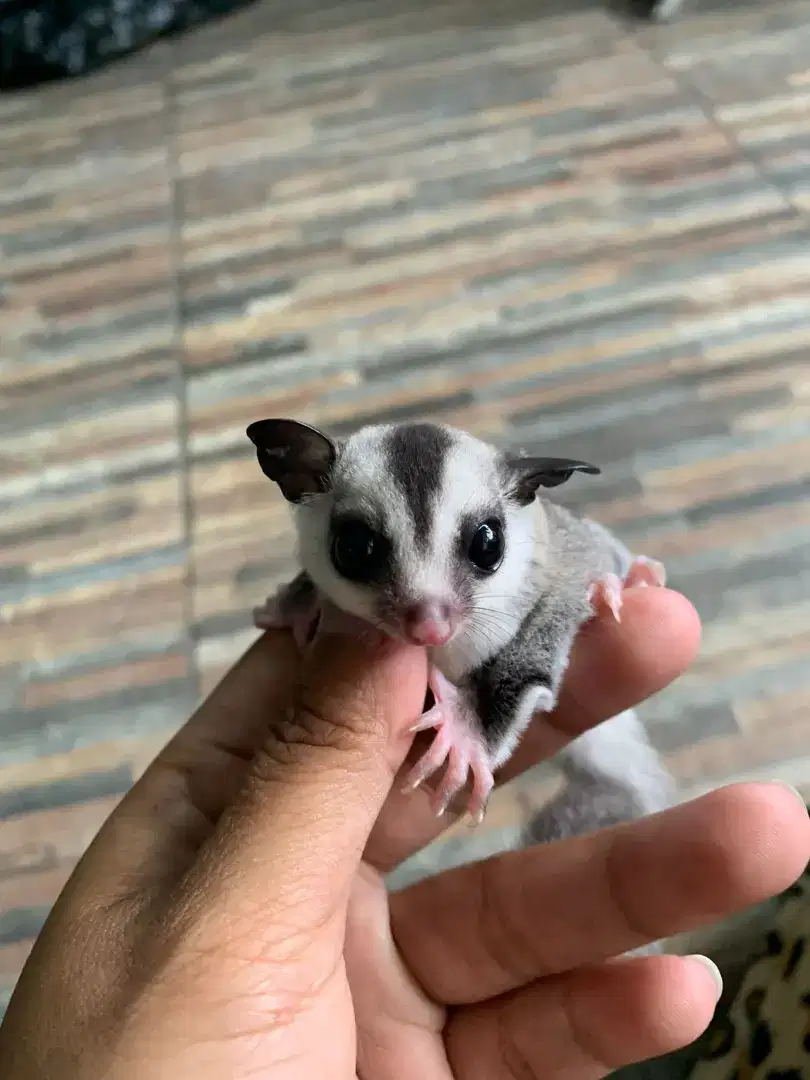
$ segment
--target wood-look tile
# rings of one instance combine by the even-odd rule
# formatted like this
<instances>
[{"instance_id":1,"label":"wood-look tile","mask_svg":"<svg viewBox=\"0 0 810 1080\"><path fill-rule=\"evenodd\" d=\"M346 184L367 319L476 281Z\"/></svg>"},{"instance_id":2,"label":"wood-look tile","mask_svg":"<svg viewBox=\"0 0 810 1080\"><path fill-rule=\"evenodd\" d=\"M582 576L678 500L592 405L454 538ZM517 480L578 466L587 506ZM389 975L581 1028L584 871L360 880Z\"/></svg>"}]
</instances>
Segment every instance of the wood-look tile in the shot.
<instances>
[{"instance_id":1,"label":"wood-look tile","mask_svg":"<svg viewBox=\"0 0 810 1080\"><path fill-rule=\"evenodd\" d=\"M178 327L172 240L172 198L164 70L159 49L102 76L0 100L0 712L0 1002L8 996L16 970L64 880L103 820L143 767L144 746L154 749L188 714L198 698L186 618L187 551L181 462Z\"/></svg>"},{"instance_id":2,"label":"wood-look tile","mask_svg":"<svg viewBox=\"0 0 810 1080\"><path fill-rule=\"evenodd\" d=\"M803 211L810 209L810 139L807 134L810 111L810 5L804 0L755 5L735 16L729 29L728 18L718 15L709 19L691 19L679 25L648 31L646 39L669 71L704 98L720 126L737 141L747 155Z\"/></svg>"},{"instance_id":3,"label":"wood-look tile","mask_svg":"<svg viewBox=\"0 0 810 1080\"><path fill-rule=\"evenodd\" d=\"M119 699L105 687L105 651L114 650L113 668L126 672L132 656L157 647L187 652L184 589L186 550L179 430L177 323L172 252L172 213L166 97L162 65L147 53L139 65L128 65L117 87L108 75L42 90L4 103L0 139L0 356L0 508L0 601L3 611L0 642L8 715L2 731L0 757L18 752L20 739L39 755L73 737L65 714L75 676L89 684L88 665L98 679L97 691L84 694L81 742L105 734L103 701L115 718ZM55 677L63 687L49 699L40 684ZM188 658L182 677L192 679Z\"/></svg>"}]
</instances>

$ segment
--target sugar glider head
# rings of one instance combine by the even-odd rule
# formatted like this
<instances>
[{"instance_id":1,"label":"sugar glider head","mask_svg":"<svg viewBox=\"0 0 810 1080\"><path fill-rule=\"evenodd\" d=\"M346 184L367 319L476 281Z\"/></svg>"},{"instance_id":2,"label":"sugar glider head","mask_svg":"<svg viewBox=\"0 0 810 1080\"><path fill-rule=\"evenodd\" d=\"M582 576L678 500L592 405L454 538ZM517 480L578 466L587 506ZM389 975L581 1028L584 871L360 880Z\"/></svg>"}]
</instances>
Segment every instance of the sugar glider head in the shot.
<instances>
[{"instance_id":1,"label":"sugar glider head","mask_svg":"<svg viewBox=\"0 0 810 1080\"><path fill-rule=\"evenodd\" d=\"M424 423L366 426L340 443L308 425L285 419L269 419L250 424L247 434L256 447L261 468L295 508L301 564L319 588L338 607L414 644L444 646L466 625L474 621L480 634L499 638L499 625L530 581L537 518L531 507L540 488L558 487L576 472L599 473L591 464L565 459L510 456L466 433L444 425Z\"/></svg>"}]
</instances>

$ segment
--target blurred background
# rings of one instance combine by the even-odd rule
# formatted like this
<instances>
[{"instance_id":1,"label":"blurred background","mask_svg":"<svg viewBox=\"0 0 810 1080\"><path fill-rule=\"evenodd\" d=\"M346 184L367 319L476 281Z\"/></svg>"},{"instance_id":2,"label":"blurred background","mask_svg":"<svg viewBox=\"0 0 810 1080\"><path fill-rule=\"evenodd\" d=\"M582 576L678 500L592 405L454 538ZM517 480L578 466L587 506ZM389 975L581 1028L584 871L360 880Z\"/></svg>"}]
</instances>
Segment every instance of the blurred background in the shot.
<instances>
[{"instance_id":1,"label":"blurred background","mask_svg":"<svg viewBox=\"0 0 810 1080\"><path fill-rule=\"evenodd\" d=\"M671 26L650 26L600 4L552 7L544 0L264 0L218 23L163 42L86 79L0 97L0 1009L53 900L96 829L155 752L253 639L249 609L292 571L292 535L286 506L260 471L243 430L254 418L283 413L343 432L370 420L442 419L505 445L595 460L605 475L572 483L559 497L613 527L638 550L666 561L673 585L694 601L706 624L702 652L689 674L643 709L653 736L689 795L735 777L781 777L810 792L810 1L687 9ZM543 791L543 777L501 797L487 820L491 835L511 827Z\"/></svg>"}]
</instances>

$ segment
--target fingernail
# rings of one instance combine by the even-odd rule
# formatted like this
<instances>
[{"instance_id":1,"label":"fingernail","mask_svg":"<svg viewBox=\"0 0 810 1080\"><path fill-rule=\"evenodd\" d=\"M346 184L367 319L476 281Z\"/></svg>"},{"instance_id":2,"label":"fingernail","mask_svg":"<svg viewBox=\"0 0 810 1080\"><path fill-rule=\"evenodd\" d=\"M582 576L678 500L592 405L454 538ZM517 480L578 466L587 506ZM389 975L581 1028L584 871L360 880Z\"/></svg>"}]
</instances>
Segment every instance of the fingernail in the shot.
<instances>
[{"instance_id":1,"label":"fingernail","mask_svg":"<svg viewBox=\"0 0 810 1080\"><path fill-rule=\"evenodd\" d=\"M685 957L685 959L692 960L698 963L706 969L711 974L715 987L715 1000L719 1001L723 991L723 979L720 971L716 964L708 957L701 954L693 954L695 955Z\"/></svg>"},{"instance_id":2,"label":"fingernail","mask_svg":"<svg viewBox=\"0 0 810 1080\"><path fill-rule=\"evenodd\" d=\"M807 801L797 788L792 785L782 781L776 780L770 782L782 788L791 793L802 806L803 808L807 809Z\"/></svg>"}]
</instances>

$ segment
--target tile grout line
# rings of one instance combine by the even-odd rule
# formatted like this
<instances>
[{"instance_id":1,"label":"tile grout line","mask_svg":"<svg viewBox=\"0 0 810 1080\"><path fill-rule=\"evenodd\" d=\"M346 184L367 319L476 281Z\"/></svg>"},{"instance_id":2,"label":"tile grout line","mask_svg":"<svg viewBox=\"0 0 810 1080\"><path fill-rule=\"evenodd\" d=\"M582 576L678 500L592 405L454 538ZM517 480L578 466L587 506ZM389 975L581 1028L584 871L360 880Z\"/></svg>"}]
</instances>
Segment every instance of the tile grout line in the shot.
<instances>
[{"instance_id":1,"label":"tile grout line","mask_svg":"<svg viewBox=\"0 0 810 1080\"><path fill-rule=\"evenodd\" d=\"M190 478L188 383L185 368L185 343L183 319L182 269L183 265L182 232L184 209L177 144L176 102L172 77L176 55L175 42L168 41L162 75L164 106L164 132L169 190L169 225L168 252L173 293L173 342L176 361L175 386L177 409L177 432L179 453L180 491L184 538L187 553L183 585L182 613L191 670L198 697L202 679L192 632L194 620L194 589L196 581L196 568L194 558L194 509Z\"/></svg>"},{"instance_id":2,"label":"tile grout line","mask_svg":"<svg viewBox=\"0 0 810 1080\"><path fill-rule=\"evenodd\" d=\"M715 102L698 86L691 82L679 71L670 71L651 46L637 42L638 47L642 49L661 72L673 80L679 89L692 104L698 107L708 122L736 151L754 170L758 179L770 189L780 195L785 204L806 226L810 226L810 213L795 203L788 189L777 179L768 175L756 154L738 140L737 136L717 117Z\"/></svg>"}]
</instances>

